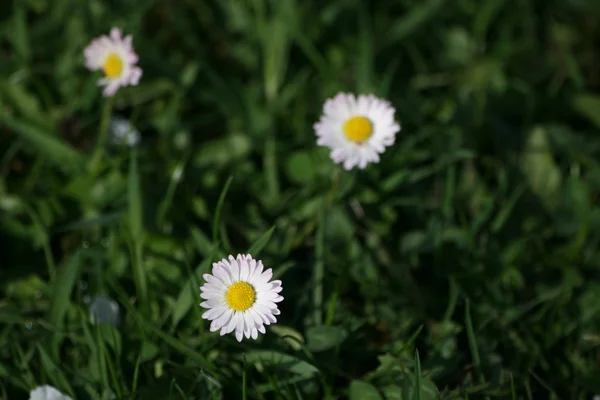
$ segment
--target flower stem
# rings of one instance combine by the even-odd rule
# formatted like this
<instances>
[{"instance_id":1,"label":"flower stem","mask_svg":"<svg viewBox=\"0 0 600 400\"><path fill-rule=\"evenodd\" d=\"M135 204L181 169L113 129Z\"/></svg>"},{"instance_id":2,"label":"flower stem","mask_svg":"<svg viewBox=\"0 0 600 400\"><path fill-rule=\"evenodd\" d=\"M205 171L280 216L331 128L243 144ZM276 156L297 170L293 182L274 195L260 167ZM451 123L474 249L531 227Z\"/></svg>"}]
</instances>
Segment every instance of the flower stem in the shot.
<instances>
[{"instance_id":1,"label":"flower stem","mask_svg":"<svg viewBox=\"0 0 600 400\"><path fill-rule=\"evenodd\" d=\"M114 96L111 96L105 101L100 122L99 130L98 135L98 139L91 163L91 169L92 175L96 175L99 169L107 139L107 135L108 125L112 112L114 104Z\"/></svg>"}]
</instances>

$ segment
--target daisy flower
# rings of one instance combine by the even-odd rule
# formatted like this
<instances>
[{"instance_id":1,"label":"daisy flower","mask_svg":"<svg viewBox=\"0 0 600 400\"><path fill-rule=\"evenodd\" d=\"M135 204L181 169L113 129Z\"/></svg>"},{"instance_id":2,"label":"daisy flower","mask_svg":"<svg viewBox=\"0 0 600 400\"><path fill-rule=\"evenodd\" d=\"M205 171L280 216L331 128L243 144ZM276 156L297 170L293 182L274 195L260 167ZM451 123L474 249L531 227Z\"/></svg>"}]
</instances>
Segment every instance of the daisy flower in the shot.
<instances>
[{"instance_id":1,"label":"daisy flower","mask_svg":"<svg viewBox=\"0 0 600 400\"><path fill-rule=\"evenodd\" d=\"M104 78L100 79L99 85L104 87L103 95L109 97L115 94L119 87L124 87L128 85L137 85L142 74L142 69L136 66L138 58L133 49L132 42L132 36L130 35L123 38L121 29L116 28L112 28L109 36L104 35L94 40L88 45L84 51L86 67L92 71L102 70L104 74Z\"/></svg>"},{"instance_id":2,"label":"daisy flower","mask_svg":"<svg viewBox=\"0 0 600 400\"><path fill-rule=\"evenodd\" d=\"M71 397L65 395L53 387L48 385L43 385L45 386L40 386L31 391L30 394L29 400L72 400Z\"/></svg>"},{"instance_id":3,"label":"daisy flower","mask_svg":"<svg viewBox=\"0 0 600 400\"><path fill-rule=\"evenodd\" d=\"M387 101L377 98L373 95L360 95L356 97L352 94L339 93L333 98L326 101L323 107L323 114L318 122L314 126L318 145L331 148L330 158L337 164L343 163L344 169L350 170L356 166L363 170L369 162L377 163L385 149L394 143L396 133L400 131L400 126L394 119L395 108Z\"/></svg>"},{"instance_id":4,"label":"daisy flower","mask_svg":"<svg viewBox=\"0 0 600 400\"><path fill-rule=\"evenodd\" d=\"M140 140L140 132L128 121L130 120L120 117L112 117L110 120L110 138L113 144L126 144L131 147L134 147L139 144Z\"/></svg>"},{"instance_id":5,"label":"daisy flower","mask_svg":"<svg viewBox=\"0 0 600 400\"><path fill-rule=\"evenodd\" d=\"M273 275L272 269L263 270L262 261L253 259L251 255L239 255L235 258L231 256L213 264L212 274L203 274L206 283L201 287L201 297L206 300L199 305L208 309L201 317L211 321L210 329L211 333L220 329L220 336L235 331L236 339L241 342L243 337L256 339L259 332L265 334L265 326L276 322L276 315L281 314L276 303L284 299L278 294L282 291L281 280L270 281Z\"/></svg>"},{"instance_id":6,"label":"daisy flower","mask_svg":"<svg viewBox=\"0 0 600 400\"><path fill-rule=\"evenodd\" d=\"M119 327L120 317L120 311L118 303L112 299L102 295L99 295L94 297L89 307L89 312L90 320L92 324L98 323L103 324L107 323L115 327Z\"/></svg>"}]
</instances>

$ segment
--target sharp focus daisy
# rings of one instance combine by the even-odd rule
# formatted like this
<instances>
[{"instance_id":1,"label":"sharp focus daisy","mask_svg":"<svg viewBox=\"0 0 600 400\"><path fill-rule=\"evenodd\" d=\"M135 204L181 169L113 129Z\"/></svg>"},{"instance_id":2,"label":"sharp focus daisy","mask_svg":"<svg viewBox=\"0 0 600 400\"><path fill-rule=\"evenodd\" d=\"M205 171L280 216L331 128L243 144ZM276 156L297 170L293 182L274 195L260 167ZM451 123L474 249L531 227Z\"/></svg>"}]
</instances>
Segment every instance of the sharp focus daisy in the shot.
<instances>
[{"instance_id":1,"label":"sharp focus daisy","mask_svg":"<svg viewBox=\"0 0 600 400\"><path fill-rule=\"evenodd\" d=\"M65 395L53 387L48 385L43 385L45 386L40 386L31 391L30 394L29 400L72 400L70 396Z\"/></svg>"},{"instance_id":2,"label":"sharp focus daisy","mask_svg":"<svg viewBox=\"0 0 600 400\"><path fill-rule=\"evenodd\" d=\"M121 30L117 28L112 28L109 36L104 35L92 41L86 48L84 52L87 68L93 71L102 70L104 74L104 78L100 79L99 85L104 87L104 95L108 97L114 95L119 88L129 85L137 85L142 74L142 69L136 66L138 58L133 49L132 42L132 37L130 34L123 39Z\"/></svg>"},{"instance_id":3,"label":"sharp focus daisy","mask_svg":"<svg viewBox=\"0 0 600 400\"><path fill-rule=\"evenodd\" d=\"M396 133L400 131L400 126L394 119L395 109L388 101L377 98L373 95L361 95L357 97L352 94L340 93L325 102L321 119L313 126L318 137L317 144L331 148L330 158L337 164L343 163L343 167L348 171L356 166L361 169L365 168L368 163L377 163L385 148L394 144Z\"/></svg>"},{"instance_id":4,"label":"sharp focus daisy","mask_svg":"<svg viewBox=\"0 0 600 400\"><path fill-rule=\"evenodd\" d=\"M273 274L271 269L264 270L261 260L255 260L249 255L240 255L235 258L231 256L213 264L212 275L207 273L203 276L206 282L201 288L201 297L206 300L200 305L208 310L201 316L205 319L212 321L209 330L213 332L219 330L221 335L235 331L236 340L241 341L243 337L256 339L259 332L265 334L265 326L276 322L276 315L281 314L276 303L284 299L279 294L282 290L282 284L280 280L271 281Z\"/></svg>"}]
</instances>

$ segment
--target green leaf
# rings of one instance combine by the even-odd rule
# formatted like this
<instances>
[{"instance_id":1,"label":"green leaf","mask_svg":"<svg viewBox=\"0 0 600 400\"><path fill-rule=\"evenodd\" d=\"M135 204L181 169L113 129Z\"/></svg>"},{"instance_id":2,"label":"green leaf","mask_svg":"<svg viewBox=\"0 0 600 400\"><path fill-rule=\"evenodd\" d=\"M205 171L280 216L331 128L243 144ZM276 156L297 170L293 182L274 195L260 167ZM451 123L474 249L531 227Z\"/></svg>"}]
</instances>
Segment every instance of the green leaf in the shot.
<instances>
[{"instance_id":1,"label":"green leaf","mask_svg":"<svg viewBox=\"0 0 600 400\"><path fill-rule=\"evenodd\" d=\"M198 299L200 289L194 285L193 277L190 277L181 290L176 301L173 305L172 320L172 328L174 328L189 311L194 304L194 301ZM195 275L200 276L203 272L208 271L212 261L211 257L207 258L196 268ZM195 291L199 293L194 296Z\"/></svg>"},{"instance_id":2,"label":"green leaf","mask_svg":"<svg viewBox=\"0 0 600 400\"><path fill-rule=\"evenodd\" d=\"M34 123L38 126L50 128L48 117L42 112L39 100L35 95L29 92L25 86L12 83L9 81L0 81L0 93L7 98L5 98L8 104L13 107L20 115L30 123Z\"/></svg>"},{"instance_id":3,"label":"green leaf","mask_svg":"<svg viewBox=\"0 0 600 400\"><path fill-rule=\"evenodd\" d=\"M274 226L271 228L255 241L252 245L248 251L248 254L250 254L254 256L257 256L261 251L268 243L276 227L277 226Z\"/></svg>"},{"instance_id":4,"label":"green leaf","mask_svg":"<svg viewBox=\"0 0 600 400\"><path fill-rule=\"evenodd\" d=\"M300 375L313 375L318 373L319 371L316 367L309 363L293 356L273 351L252 351L245 354L246 361L249 363L259 363L264 365L274 367L279 370L291 372Z\"/></svg>"},{"instance_id":5,"label":"green leaf","mask_svg":"<svg viewBox=\"0 0 600 400\"><path fill-rule=\"evenodd\" d=\"M417 394L417 381L414 376L411 376L406 379L403 386L403 400L411 400L415 399L420 398L420 400L439 400L440 396L439 391L434 383L430 379L420 376L420 390ZM416 397L418 393L419 397Z\"/></svg>"},{"instance_id":6,"label":"green leaf","mask_svg":"<svg viewBox=\"0 0 600 400\"><path fill-rule=\"evenodd\" d=\"M48 319L55 327L62 327L64 318L69 306L69 300L81 268L81 250L77 250L63 268L59 269L59 275L53 287Z\"/></svg>"},{"instance_id":7,"label":"green leaf","mask_svg":"<svg viewBox=\"0 0 600 400\"><path fill-rule=\"evenodd\" d=\"M573 100L573 106L576 111L580 114L586 118L598 128L600 128L600 96L596 95L588 94L578 94Z\"/></svg>"},{"instance_id":8,"label":"green leaf","mask_svg":"<svg viewBox=\"0 0 600 400\"><path fill-rule=\"evenodd\" d=\"M304 185L312 184L316 180L318 169L318 159L314 156L314 152L310 151L297 151L288 156L285 164L286 172L290 180L294 181L296 183Z\"/></svg>"},{"instance_id":9,"label":"green leaf","mask_svg":"<svg viewBox=\"0 0 600 400\"><path fill-rule=\"evenodd\" d=\"M141 347L139 354L139 358L140 362L144 362L148 361L152 359L157 355L159 351L158 347L151 342L147 341L143 341Z\"/></svg>"},{"instance_id":10,"label":"green leaf","mask_svg":"<svg viewBox=\"0 0 600 400\"><path fill-rule=\"evenodd\" d=\"M394 385L385 386L382 390L385 400L403 400L403 398L402 389L399 387Z\"/></svg>"},{"instance_id":11,"label":"green leaf","mask_svg":"<svg viewBox=\"0 0 600 400\"><path fill-rule=\"evenodd\" d=\"M285 342L295 351L301 350L305 341L303 337L299 332L292 328L284 325L277 324L270 326L270 332L271 332L277 335Z\"/></svg>"},{"instance_id":12,"label":"green leaf","mask_svg":"<svg viewBox=\"0 0 600 400\"><path fill-rule=\"evenodd\" d=\"M524 152L521 164L522 171L526 178L532 191L539 196L540 200L548 207L553 210L557 205L558 197L562 179L561 171L554 160L548 140L546 130L542 127L536 127L530 132Z\"/></svg>"},{"instance_id":13,"label":"green leaf","mask_svg":"<svg viewBox=\"0 0 600 400\"><path fill-rule=\"evenodd\" d=\"M3 123L10 129L14 131L28 141L42 156L46 156L53 161L60 167L71 172L80 171L82 166L82 158L76 151L56 138L56 136L41 130L35 126L27 123L18 122L10 117L2 115Z\"/></svg>"},{"instance_id":14,"label":"green leaf","mask_svg":"<svg viewBox=\"0 0 600 400\"><path fill-rule=\"evenodd\" d=\"M349 399L352 400L383 400L383 399L375 387L369 383L359 380L355 380L351 382L349 389Z\"/></svg>"},{"instance_id":15,"label":"green leaf","mask_svg":"<svg viewBox=\"0 0 600 400\"><path fill-rule=\"evenodd\" d=\"M308 344L307 347L310 351L317 352L328 350L341 344L347 335L346 331L343 328L335 326L319 326L308 329L306 335Z\"/></svg>"}]
</instances>

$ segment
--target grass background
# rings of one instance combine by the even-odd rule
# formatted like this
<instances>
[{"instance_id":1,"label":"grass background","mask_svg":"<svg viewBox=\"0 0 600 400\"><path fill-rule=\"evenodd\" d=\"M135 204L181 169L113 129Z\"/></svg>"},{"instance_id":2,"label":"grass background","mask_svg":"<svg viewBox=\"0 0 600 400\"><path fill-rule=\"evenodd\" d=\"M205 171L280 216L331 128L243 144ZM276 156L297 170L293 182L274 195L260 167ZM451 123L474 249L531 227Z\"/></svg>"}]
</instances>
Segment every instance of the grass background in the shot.
<instances>
[{"instance_id":1,"label":"grass background","mask_svg":"<svg viewBox=\"0 0 600 400\"><path fill-rule=\"evenodd\" d=\"M78 399L436 399L589 399L600 392L600 51L600 7L595 0L392 0L274 1L132 0L126 1L6 0L0 8L0 218L0 399L26 399L28 390L46 382ZM280 321L256 342L212 335L198 305L201 276L220 257L250 250L284 282ZM329 162L327 149L317 148L313 128L325 99L339 92L374 93L394 103L402 129L394 146L366 170L346 172ZM93 37L106 33L115 25L132 35L144 74L139 86L119 91L111 113L129 119L142 133L138 147L105 146L98 169L88 167L109 107L96 86L97 76L83 67L83 49ZM117 300L122 311L119 328L89 323L88 299L101 293Z\"/></svg>"}]
</instances>

